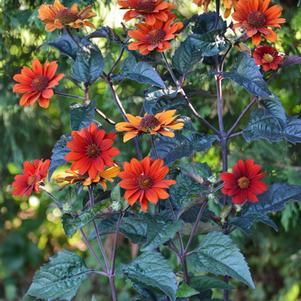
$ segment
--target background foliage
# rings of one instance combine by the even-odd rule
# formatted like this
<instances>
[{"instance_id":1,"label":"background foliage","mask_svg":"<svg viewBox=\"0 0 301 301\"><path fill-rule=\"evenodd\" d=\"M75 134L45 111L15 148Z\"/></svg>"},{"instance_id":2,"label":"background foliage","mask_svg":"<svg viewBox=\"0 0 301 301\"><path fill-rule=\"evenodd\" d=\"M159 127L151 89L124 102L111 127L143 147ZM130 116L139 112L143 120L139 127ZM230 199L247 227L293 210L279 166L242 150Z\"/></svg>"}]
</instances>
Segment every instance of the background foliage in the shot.
<instances>
[{"instance_id":1,"label":"background foliage","mask_svg":"<svg viewBox=\"0 0 301 301\"><path fill-rule=\"evenodd\" d=\"M18 105L18 96L12 93L12 76L19 71L20 66L28 64L35 57L52 60L58 58L58 53L46 45L42 45L47 35L51 35L51 39L55 38L55 33L49 34L45 32L42 24L37 18L37 9L43 1L31 0L1 0L0 5L0 77L0 129L2 134L0 138L1 151L0 164L0 300L20 300L30 283L34 271L50 256L62 248L86 250L78 236L66 240L59 217L60 212L55 207L49 207L50 201L44 196L32 197L27 201L12 198L10 194L10 184L15 176L21 169L23 159L50 158L52 147L62 133L70 131L69 112L70 99L56 96L48 110L41 109L36 106L24 108ZM301 221L300 204L288 204L283 212L274 216L274 220L281 225L278 233L261 224L254 229L256 233L242 244L242 251L248 259L256 286L256 290L251 290L242 285L235 296L235 301L267 301L294 301L301 300L301 243L299 226ZM279 181L287 181L291 184L301 184L301 148L300 144L296 146L283 142L272 145L265 141L255 141L247 145L238 139L231 146L230 167L239 158L253 157L255 161L261 163L266 171ZM269 87L278 96L290 115L300 115L301 110L300 97L300 67L296 65L279 72L269 79ZM287 23L279 32L278 49L287 54L301 55L301 9L297 7L297 1L281 1ZM204 71L208 68L205 64L199 64L200 71L197 76L190 74L188 93L201 114L209 119L216 120L216 111L212 104L215 97L214 84ZM229 83L224 89L227 114L225 119L226 127L249 100L248 94L242 89L238 89ZM123 14L118 11L116 3L112 1L94 1L97 16L93 23L98 27L104 24L118 27ZM124 81L118 91L125 105L131 104L131 113L136 114L143 100L143 87L133 82ZM93 86L92 97L103 111L114 120L121 121L121 116L113 107L110 93L105 89L104 84L99 82ZM87 281L78 294L77 300L86 300L84 296L87 291L95 296L95 300L107 301L107 284L96 278L91 282ZM205 155L197 156L196 161L209 163L214 170L219 164L218 150L211 149ZM113 45L105 45L105 40L98 40L108 63L119 55ZM188 4L189 1L178 1L180 13L188 18L195 12L196 6ZM123 240L119 246L123 263L129 261L131 256L130 249L127 241ZM123 286L117 282L120 300L129 300L131 295L130 284ZM78 95L82 93L71 81L64 80L64 90ZM124 160L130 158L133 150L126 144L122 144ZM69 63L68 59L60 58L60 66L62 73L66 70ZM64 198L72 203L73 198L72 194L64 191ZM76 1L80 4L91 4L93 0ZM63 3L68 5L73 1L69 0ZM201 128L198 122L194 127ZM101 120L105 128L108 125ZM241 237L237 233L237 242ZM203 74L201 80L199 74Z\"/></svg>"}]
</instances>

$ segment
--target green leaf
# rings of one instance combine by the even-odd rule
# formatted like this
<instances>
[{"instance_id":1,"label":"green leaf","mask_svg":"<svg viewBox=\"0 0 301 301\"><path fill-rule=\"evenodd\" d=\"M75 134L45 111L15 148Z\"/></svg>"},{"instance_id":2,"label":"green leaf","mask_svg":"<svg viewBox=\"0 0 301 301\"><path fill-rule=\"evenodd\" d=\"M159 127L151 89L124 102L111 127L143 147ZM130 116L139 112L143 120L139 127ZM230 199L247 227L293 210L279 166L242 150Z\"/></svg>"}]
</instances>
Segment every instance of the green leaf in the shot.
<instances>
[{"instance_id":1,"label":"green leaf","mask_svg":"<svg viewBox=\"0 0 301 301\"><path fill-rule=\"evenodd\" d=\"M198 34L205 34L209 32L214 32L217 34L222 34L226 31L227 27L227 22L222 19L221 17L216 14L216 12L207 12L209 13L204 13L200 15L195 19L195 23L192 29L193 33ZM217 19L218 17L218 21L217 23Z\"/></svg>"},{"instance_id":2,"label":"green leaf","mask_svg":"<svg viewBox=\"0 0 301 301\"><path fill-rule=\"evenodd\" d=\"M301 119L299 119L295 117L289 117L287 121L286 125L284 129L284 136L286 140L294 144L299 143L301 143Z\"/></svg>"},{"instance_id":3,"label":"green leaf","mask_svg":"<svg viewBox=\"0 0 301 301\"><path fill-rule=\"evenodd\" d=\"M255 140L261 139L265 139L272 142L280 142L283 138L283 130L280 121L275 117L269 113L265 110L257 109L252 112L249 122L246 127L243 131L243 135L244 139L248 142Z\"/></svg>"},{"instance_id":4,"label":"green leaf","mask_svg":"<svg viewBox=\"0 0 301 301\"><path fill-rule=\"evenodd\" d=\"M95 101L91 101L88 105L76 104L70 106L71 122L71 126L72 130L76 130L77 131L83 128L84 128L88 127L93 120L95 116L96 103Z\"/></svg>"},{"instance_id":5,"label":"green leaf","mask_svg":"<svg viewBox=\"0 0 301 301\"><path fill-rule=\"evenodd\" d=\"M48 45L57 49L63 54L64 54L74 59L76 58L78 50L78 45L70 36L70 35L65 33L54 40L47 43ZM74 40L75 38L78 42L79 43L80 42L78 38L75 36L74 35Z\"/></svg>"},{"instance_id":6,"label":"green leaf","mask_svg":"<svg viewBox=\"0 0 301 301\"><path fill-rule=\"evenodd\" d=\"M83 42L80 49L78 50L76 58L74 63L72 67L72 77L75 81L84 83L89 85L95 82L102 74L104 66L104 60L102 55L98 47L90 42Z\"/></svg>"},{"instance_id":7,"label":"green leaf","mask_svg":"<svg viewBox=\"0 0 301 301\"><path fill-rule=\"evenodd\" d=\"M155 140L156 147L159 157L165 161L165 164L169 164L175 161L184 157L190 157L196 152L203 152L208 150L217 139L216 135L211 135L201 134L191 130L186 131L182 130L181 132L177 131L175 133L175 137L171 138L162 136L158 136ZM152 149L152 157L156 156Z\"/></svg>"},{"instance_id":8,"label":"green leaf","mask_svg":"<svg viewBox=\"0 0 301 301\"><path fill-rule=\"evenodd\" d=\"M64 250L51 257L49 262L40 268L38 272L35 275L32 283L27 293L29 295L38 298L50 301L58 299L65 300L70 300L75 296L77 291L83 280L85 280L89 271L84 264L81 258L77 255L71 252Z\"/></svg>"},{"instance_id":9,"label":"green leaf","mask_svg":"<svg viewBox=\"0 0 301 301\"><path fill-rule=\"evenodd\" d=\"M142 246L142 251L149 251L153 250L162 245L166 242L173 238L177 232L181 230L182 226L182 221L169 221L162 217L155 217L148 215L146 219L145 217L145 221L147 224L147 239L146 243Z\"/></svg>"},{"instance_id":10,"label":"green leaf","mask_svg":"<svg viewBox=\"0 0 301 301\"><path fill-rule=\"evenodd\" d=\"M145 62L137 62L135 58L132 54L129 54L129 55L125 60L122 65L120 73L115 78L116 80L129 79L140 83L147 84L161 88L165 89L166 87L163 81L160 76L157 72L149 63Z\"/></svg>"},{"instance_id":11,"label":"green leaf","mask_svg":"<svg viewBox=\"0 0 301 301\"><path fill-rule=\"evenodd\" d=\"M53 173L57 168L66 163L66 161L64 158L64 156L70 152L70 149L66 147L67 142L71 140L71 136L69 135L63 135L57 142L52 150L51 163L49 168L48 177L50 179Z\"/></svg>"},{"instance_id":12,"label":"green leaf","mask_svg":"<svg viewBox=\"0 0 301 301\"><path fill-rule=\"evenodd\" d=\"M80 215L76 216L67 213L62 216L62 220L63 226L65 233L69 238L73 236L77 231L79 229L91 222L100 211L100 209L102 206L102 204L98 204L91 208L87 209L83 211Z\"/></svg>"},{"instance_id":13,"label":"green leaf","mask_svg":"<svg viewBox=\"0 0 301 301\"><path fill-rule=\"evenodd\" d=\"M212 289L218 289L222 290L226 289L230 290L234 288L233 287L225 282L217 278L212 277L208 276L196 276L192 278L191 277L190 284L192 287L200 292L205 291Z\"/></svg>"},{"instance_id":14,"label":"green leaf","mask_svg":"<svg viewBox=\"0 0 301 301\"><path fill-rule=\"evenodd\" d=\"M151 252L145 252L128 265L122 268L124 275L135 283L139 284L148 288L157 290L162 292L168 296L172 301L176 301L176 294L177 286L176 277L168 263L161 254L153 251Z\"/></svg>"},{"instance_id":15,"label":"green leaf","mask_svg":"<svg viewBox=\"0 0 301 301\"><path fill-rule=\"evenodd\" d=\"M179 94L176 90L170 88L170 89L157 90L149 92L145 95L144 108L147 113L151 114L155 114L164 111L169 110L176 109L178 114L181 112L186 112L185 108L187 108L187 104L183 96Z\"/></svg>"},{"instance_id":16,"label":"green leaf","mask_svg":"<svg viewBox=\"0 0 301 301\"><path fill-rule=\"evenodd\" d=\"M257 66L253 58L249 54L245 53L241 53L238 59L236 67L230 72L224 72L223 75L224 78L228 78L234 81L238 84L246 89L251 94L265 98L268 98L271 94L264 80L261 72L259 66Z\"/></svg>"},{"instance_id":17,"label":"green leaf","mask_svg":"<svg viewBox=\"0 0 301 301\"><path fill-rule=\"evenodd\" d=\"M283 125L285 124L287 119L285 110L282 105L278 97L274 95L271 95L270 97L260 100L260 102L267 111L269 114L278 119L279 122Z\"/></svg>"},{"instance_id":18,"label":"green leaf","mask_svg":"<svg viewBox=\"0 0 301 301\"><path fill-rule=\"evenodd\" d=\"M211 232L204 237L198 248L192 251L191 255L188 256L188 261L190 268L196 272L208 272L217 275L227 275L240 281L246 284L251 288L255 288L247 263L237 247L233 242L230 237L220 232Z\"/></svg>"},{"instance_id":19,"label":"green leaf","mask_svg":"<svg viewBox=\"0 0 301 301\"><path fill-rule=\"evenodd\" d=\"M187 284L186 283L182 283L179 287L176 294L177 298L188 298L195 295L198 295L199 293L198 291L191 287Z\"/></svg>"}]
</instances>

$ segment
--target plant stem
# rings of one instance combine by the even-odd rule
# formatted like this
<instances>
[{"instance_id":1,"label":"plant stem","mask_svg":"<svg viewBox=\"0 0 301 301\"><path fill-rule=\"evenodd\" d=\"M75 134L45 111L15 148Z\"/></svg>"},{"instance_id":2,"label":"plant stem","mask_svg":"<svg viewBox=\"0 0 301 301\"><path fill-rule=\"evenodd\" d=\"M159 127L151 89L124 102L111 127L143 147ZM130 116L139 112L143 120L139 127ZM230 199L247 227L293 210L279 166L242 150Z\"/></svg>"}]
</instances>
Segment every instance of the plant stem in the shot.
<instances>
[{"instance_id":1,"label":"plant stem","mask_svg":"<svg viewBox=\"0 0 301 301\"><path fill-rule=\"evenodd\" d=\"M199 119L209 128L216 134L219 136L219 131L213 126L204 118L198 113L190 101L187 95L182 87L177 80L173 71L169 64L165 54L163 52L162 54L163 60L165 64L167 69L171 76L176 86L177 90L181 93L185 100L189 108L193 114L193 115Z\"/></svg>"},{"instance_id":2,"label":"plant stem","mask_svg":"<svg viewBox=\"0 0 301 301\"><path fill-rule=\"evenodd\" d=\"M100 110L97 108L96 107L96 112L105 120L112 125L114 125L117 123L105 115L105 113L104 113Z\"/></svg>"},{"instance_id":3,"label":"plant stem","mask_svg":"<svg viewBox=\"0 0 301 301\"><path fill-rule=\"evenodd\" d=\"M155 143L154 138L155 137L151 136L151 141L152 147L154 151L156 158L157 159L159 159L159 157L157 149Z\"/></svg>"},{"instance_id":4,"label":"plant stem","mask_svg":"<svg viewBox=\"0 0 301 301\"><path fill-rule=\"evenodd\" d=\"M257 97L253 97L251 100L245 107L240 114L237 119L234 123L232 127L230 129L227 134L228 139L229 138L240 122L241 120L249 110L255 104L257 100Z\"/></svg>"},{"instance_id":5,"label":"plant stem","mask_svg":"<svg viewBox=\"0 0 301 301\"><path fill-rule=\"evenodd\" d=\"M128 121L128 119L126 115L126 112L118 95L117 94L113 84L111 80L108 75L104 74L103 77L105 81L108 85L110 88L111 93L115 102L119 109L125 121ZM140 161L142 158L142 154L137 136L134 140L135 144L135 147L138 158Z\"/></svg>"}]
</instances>

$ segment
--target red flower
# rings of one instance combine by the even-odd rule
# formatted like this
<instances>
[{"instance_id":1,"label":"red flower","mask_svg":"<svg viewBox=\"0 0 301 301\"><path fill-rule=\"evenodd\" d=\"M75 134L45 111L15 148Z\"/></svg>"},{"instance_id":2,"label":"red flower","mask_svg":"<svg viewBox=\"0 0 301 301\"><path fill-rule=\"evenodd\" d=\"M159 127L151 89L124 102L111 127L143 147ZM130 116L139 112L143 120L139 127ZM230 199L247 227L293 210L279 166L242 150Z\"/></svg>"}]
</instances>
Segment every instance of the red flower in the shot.
<instances>
[{"instance_id":1,"label":"red flower","mask_svg":"<svg viewBox=\"0 0 301 301\"><path fill-rule=\"evenodd\" d=\"M283 60L283 57L279 54L275 48L267 45L263 45L261 46L257 46L255 50L254 51L253 56L255 60L256 64L262 66L263 71L276 70L277 70L279 66Z\"/></svg>"},{"instance_id":2,"label":"red flower","mask_svg":"<svg viewBox=\"0 0 301 301\"><path fill-rule=\"evenodd\" d=\"M164 161L160 159L153 160L149 157L145 157L141 162L136 159L133 159L129 162L124 162L124 171L120 172L119 177L123 180L118 184L126 191L124 196L131 207L139 200L142 210L147 212L148 206L148 201L156 205L159 199L166 199L170 196L166 191L170 185L174 185L176 182L175 180L165 179L165 178L169 171L168 167L164 165Z\"/></svg>"},{"instance_id":3,"label":"red flower","mask_svg":"<svg viewBox=\"0 0 301 301\"><path fill-rule=\"evenodd\" d=\"M175 16L175 14L171 13L169 10L174 8L173 4L167 2L163 2L163 0L119 0L118 3L122 9L129 9L124 16L124 21L128 21L139 16L144 16L146 24L150 25L154 25L157 20L159 21L166 22L171 17Z\"/></svg>"},{"instance_id":4,"label":"red flower","mask_svg":"<svg viewBox=\"0 0 301 301\"><path fill-rule=\"evenodd\" d=\"M91 123L89 127L82 129L79 131L72 131L71 136L72 134L73 139L67 143L67 147L71 149L71 152L66 155L65 159L72 162L71 169L78 171L82 175L88 173L90 178L93 179L97 176L98 172L104 171L105 166L113 166L114 164L112 157L119 155L119 149L112 147L113 143L116 138L116 134L112 133L108 133L106 134L104 130L99 130L95 124Z\"/></svg>"},{"instance_id":5,"label":"red flower","mask_svg":"<svg viewBox=\"0 0 301 301\"><path fill-rule=\"evenodd\" d=\"M244 161L240 159L233 168L233 173L225 172L221 173L221 178L224 182L224 186L222 192L226 195L232 197L232 202L235 204L242 204L248 201L254 203L258 202L257 195L264 193L267 189L267 185L261 181L265 176L266 174L261 170L261 166L258 164L254 164L254 160L248 160Z\"/></svg>"},{"instance_id":6,"label":"red flower","mask_svg":"<svg viewBox=\"0 0 301 301\"><path fill-rule=\"evenodd\" d=\"M44 162L41 160L34 160L33 162L25 161L23 164L24 168L22 174L16 175L13 184L12 182L13 190L12 195L17 196L30 196L34 192L39 193L40 191L39 184L46 178L50 164L50 160L45 160Z\"/></svg>"},{"instance_id":7,"label":"red flower","mask_svg":"<svg viewBox=\"0 0 301 301\"><path fill-rule=\"evenodd\" d=\"M17 93L24 94L21 98L19 104L22 106L32 106L37 100L41 107L46 108L49 106L49 102L53 95L54 95L53 88L58 85L60 80L64 77L64 74L55 74L58 66L55 61L51 62L46 61L43 66L38 59L34 59L32 65L32 69L25 66L22 69L20 74L14 75L13 79L18 83L13 86L13 91Z\"/></svg>"},{"instance_id":8,"label":"red flower","mask_svg":"<svg viewBox=\"0 0 301 301\"><path fill-rule=\"evenodd\" d=\"M128 45L129 50L138 50L142 55L146 55L155 50L159 52L163 52L171 47L170 41L176 37L176 33L183 27L183 22L177 22L172 24L174 17L165 22L158 21L153 25L149 25L145 23L137 24L138 29L129 31L128 34L130 37L136 40Z\"/></svg>"},{"instance_id":9,"label":"red flower","mask_svg":"<svg viewBox=\"0 0 301 301\"><path fill-rule=\"evenodd\" d=\"M276 34L271 28L277 27L280 28L282 23L286 23L284 18L280 18L282 11L282 7L278 5L274 5L269 8L270 0L239 0L235 7L232 17L237 22L234 26L234 28L240 27L246 30L248 37L252 37L252 43L257 46L260 42L263 35L269 42L275 42L277 38Z\"/></svg>"}]
</instances>

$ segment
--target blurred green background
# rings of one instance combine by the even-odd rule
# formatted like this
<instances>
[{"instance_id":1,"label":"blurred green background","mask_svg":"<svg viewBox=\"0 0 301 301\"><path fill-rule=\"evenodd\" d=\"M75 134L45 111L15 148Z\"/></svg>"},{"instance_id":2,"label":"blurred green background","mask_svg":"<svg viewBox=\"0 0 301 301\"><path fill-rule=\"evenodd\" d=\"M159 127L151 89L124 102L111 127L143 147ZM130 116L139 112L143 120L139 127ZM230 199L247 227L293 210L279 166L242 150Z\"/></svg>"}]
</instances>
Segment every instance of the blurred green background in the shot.
<instances>
[{"instance_id":1,"label":"blurred green background","mask_svg":"<svg viewBox=\"0 0 301 301\"><path fill-rule=\"evenodd\" d=\"M43 2L38 0L0 0L0 133L1 156L0 162L0 301L21 300L29 285L35 270L54 253L63 248L79 250L86 257L85 246L77 235L68 241L64 234L60 220L60 211L54 207L45 195L33 196L27 200L10 196L12 178L22 170L22 161L40 158L50 158L51 149L62 133L70 131L69 118L69 105L74 101L61 97L54 97L49 108L45 110L37 106L24 108L18 105L18 96L12 93L12 76L19 71L21 66L30 64L32 58L39 57L42 61L55 59L59 60L60 70L67 75L60 86L60 90L73 94L82 95L82 91L68 79L70 61L43 43L54 38L58 33L47 34L37 16L37 9ZM300 204L288 204L283 212L273 217L279 226L278 234L266 226L258 225L250 238L236 232L238 239L250 265L257 288L253 291L241 285L232 296L233 301L301 301L301 237L300 233L301 215ZM238 137L231 145L230 166L239 158L252 157L262 164L270 176L269 182L287 181L293 184L301 184L301 147L282 143L272 145L264 141L247 144ZM301 84L300 67L296 65L280 71L268 81L271 89L281 100L290 115L301 115ZM200 65L188 79L187 90L194 104L203 115L216 123L216 110L214 105L215 91L212 78L208 76L208 66ZM301 10L295 0L280 1L288 22L278 31L279 39L277 46L280 51L287 54L300 55L301 49ZM78 0L79 5L86 5L93 2L97 16L93 21L96 26L107 25L118 28L122 19L122 14L115 1L100 1ZM249 101L249 96L226 81L224 87L226 118L228 128L241 108ZM143 101L143 92L146 87L130 82L124 82L118 87L118 92L126 107L130 107L130 113L138 114ZM114 107L110 94L103 82L98 81L92 88L91 95L101 109L116 122L122 118ZM107 301L109 294L107 282L96 278L85 282L76 300L90 300L93 294L96 300ZM208 153L197 155L195 160L202 162L206 161L215 171L219 171L219 149L213 148ZM96 42L102 47L106 60L107 69L118 55L118 47L101 39ZM197 11L197 7L187 0L177 1L179 13L187 18ZM118 280L117 287L121 301L131 300L131 285ZM119 261L130 261L130 245L125 241L119 247ZM119 139L118 144L123 154L119 160L127 159L133 155L131 145L123 145ZM200 131L207 132L206 128L195 121L195 125ZM92 259L87 257L87 265L94 265ZM109 125L99 119L107 129L113 130ZM63 1L65 5L70 5L72 0ZM63 197L72 198L67 191ZM235 57L230 58L227 67Z\"/></svg>"}]
</instances>

